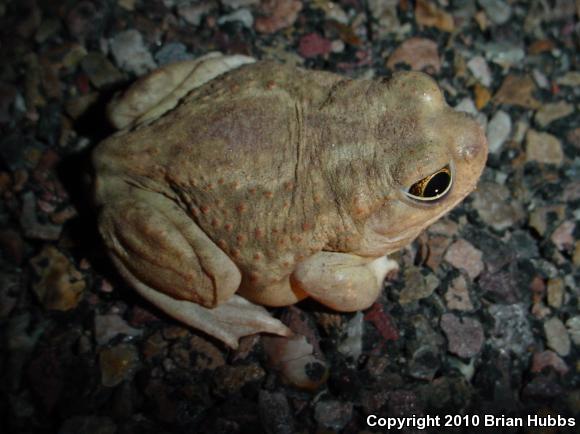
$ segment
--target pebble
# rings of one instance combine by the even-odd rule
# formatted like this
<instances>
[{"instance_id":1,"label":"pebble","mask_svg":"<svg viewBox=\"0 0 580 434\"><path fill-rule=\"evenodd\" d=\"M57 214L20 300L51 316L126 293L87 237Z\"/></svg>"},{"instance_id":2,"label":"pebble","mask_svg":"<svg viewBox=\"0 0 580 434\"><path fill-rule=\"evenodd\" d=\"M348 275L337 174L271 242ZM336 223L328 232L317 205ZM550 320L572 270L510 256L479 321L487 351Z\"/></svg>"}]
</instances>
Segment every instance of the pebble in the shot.
<instances>
[{"instance_id":1,"label":"pebble","mask_svg":"<svg viewBox=\"0 0 580 434\"><path fill-rule=\"evenodd\" d=\"M454 20L452 15L439 7L434 3L427 0L417 0L415 6L415 19L420 27L434 27L445 32L452 32L455 28Z\"/></svg>"},{"instance_id":2,"label":"pebble","mask_svg":"<svg viewBox=\"0 0 580 434\"><path fill-rule=\"evenodd\" d=\"M119 33L110 41L110 46L115 62L119 68L127 72L140 76L157 67L151 54L145 46L141 33L133 28Z\"/></svg>"},{"instance_id":3,"label":"pebble","mask_svg":"<svg viewBox=\"0 0 580 434\"><path fill-rule=\"evenodd\" d=\"M535 161L546 164L552 164L558 167L562 165L564 158L561 142L557 137L551 134L530 129L526 135L526 161Z\"/></svg>"},{"instance_id":4,"label":"pebble","mask_svg":"<svg viewBox=\"0 0 580 434\"><path fill-rule=\"evenodd\" d=\"M342 402L335 400L320 400L316 405L314 409L314 418L321 427L334 430L335 431L341 431L347 424L351 420L353 411L353 404L349 402Z\"/></svg>"},{"instance_id":5,"label":"pebble","mask_svg":"<svg viewBox=\"0 0 580 434\"><path fill-rule=\"evenodd\" d=\"M264 0L260 2L259 12L262 14L255 21L255 29L259 32L269 34L274 33L280 30L293 25L303 7L302 2L297 0Z\"/></svg>"},{"instance_id":6,"label":"pebble","mask_svg":"<svg viewBox=\"0 0 580 434\"><path fill-rule=\"evenodd\" d=\"M570 318L566 321L566 325L568 329L568 331L573 343L577 346L580 346L580 314Z\"/></svg>"},{"instance_id":7,"label":"pebble","mask_svg":"<svg viewBox=\"0 0 580 434\"><path fill-rule=\"evenodd\" d=\"M429 267L433 270L437 270L441 262L448 247L452 241L452 239L445 236L437 235L430 235L428 241L428 256L425 263Z\"/></svg>"},{"instance_id":8,"label":"pebble","mask_svg":"<svg viewBox=\"0 0 580 434\"><path fill-rule=\"evenodd\" d=\"M492 334L489 341L496 349L507 352L511 352L520 358L528 352L528 348L534 345L534 339L527 316L527 309L525 305L520 303L506 305L496 304L489 306L488 310L494 320L494 326Z\"/></svg>"},{"instance_id":9,"label":"pebble","mask_svg":"<svg viewBox=\"0 0 580 434\"><path fill-rule=\"evenodd\" d=\"M512 123L511 118L504 110L498 110L493 116L488 124L486 133L487 133L489 152L495 154L500 152L503 145L510 136L512 129Z\"/></svg>"},{"instance_id":10,"label":"pebble","mask_svg":"<svg viewBox=\"0 0 580 434\"><path fill-rule=\"evenodd\" d=\"M561 205L548 205L550 206L545 206L534 209L530 214L528 220L528 225L536 231L539 235L544 236L548 230L555 228L555 225L563 219L566 211L565 206Z\"/></svg>"},{"instance_id":11,"label":"pebble","mask_svg":"<svg viewBox=\"0 0 580 434\"><path fill-rule=\"evenodd\" d=\"M562 306L564 299L565 291L565 287L563 279L559 278L548 279L547 288L547 297L548 305L554 308L558 309Z\"/></svg>"},{"instance_id":12,"label":"pebble","mask_svg":"<svg viewBox=\"0 0 580 434\"><path fill-rule=\"evenodd\" d=\"M480 351L483 345L485 337L481 323L475 319L471 318L462 318L450 313L446 313L441 318L441 326L448 340L448 351L463 358L469 358L477 355Z\"/></svg>"},{"instance_id":13,"label":"pebble","mask_svg":"<svg viewBox=\"0 0 580 434\"><path fill-rule=\"evenodd\" d=\"M249 9L243 8L244 9L239 9L229 14L221 16L217 21L219 25L229 22L239 22L246 28L251 29L254 24L254 17Z\"/></svg>"},{"instance_id":14,"label":"pebble","mask_svg":"<svg viewBox=\"0 0 580 434\"><path fill-rule=\"evenodd\" d=\"M550 238L551 240L560 251L571 251L574 247L575 240L574 233L576 226L575 221L568 220L559 225L552 234Z\"/></svg>"},{"instance_id":15,"label":"pebble","mask_svg":"<svg viewBox=\"0 0 580 434\"><path fill-rule=\"evenodd\" d=\"M226 364L226 361L223 352L215 345L201 336L193 335L189 341L189 347L191 351L191 366L197 371L202 371L207 370L212 371Z\"/></svg>"},{"instance_id":16,"label":"pebble","mask_svg":"<svg viewBox=\"0 0 580 434\"><path fill-rule=\"evenodd\" d=\"M305 58L311 58L319 56L323 56L329 54L332 49L332 43L327 39L323 37L317 33L310 33L300 38L299 44L298 51L301 56Z\"/></svg>"},{"instance_id":17,"label":"pebble","mask_svg":"<svg viewBox=\"0 0 580 434\"><path fill-rule=\"evenodd\" d=\"M493 97L493 101L497 104L504 104L517 106L529 109L537 110L541 105L534 95L536 91L536 86L534 80L528 75L521 76L514 74L509 74L503 81L499 89Z\"/></svg>"},{"instance_id":18,"label":"pebble","mask_svg":"<svg viewBox=\"0 0 580 434\"><path fill-rule=\"evenodd\" d=\"M32 284L34 292L45 309L63 311L67 311L75 308L81 300L86 284L82 274L69 259L56 248L50 245L46 245L38 255L31 259L31 263L35 272L40 278Z\"/></svg>"},{"instance_id":19,"label":"pebble","mask_svg":"<svg viewBox=\"0 0 580 434\"><path fill-rule=\"evenodd\" d=\"M562 375L564 375L570 370L566 364L557 354L550 350L547 350L542 352L536 353L533 355L531 371L533 373L540 373L543 369L547 367L551 367L557 372Z\"/></svg>"},{"instance_id":20,"label":"pebble","mask_svg":"<svg viewBox=\"0 0 580 434\"><path fill-rule=\"evenodd\" d=\"M503 0L478 0L478 2L485 11L487 15L494 24L499 25L504 24L511 19L512 11L511 6Z\"/></svg>"},{"instance_id":21,"label":"pebble","mask_svg":"<svg viewBox=\"0 0 580 434\"><path fill-rule=\"evenodd\" d=\"M102 89L113 85L123 81L124 77L122 73L102 54L97 52L90 52L85 56L81 62L81 67L93 85L98 89Z\"/></svg>"},{"instance_id":22,"label":"pebble","mask_svg":"<svg viewBox=\"0 0 580 434\"><path fill-rule=\"evenodd\" d=\"M155 54L154 57L157 64L161 66L180 61L189 60L193 59L193 55L187 52L187 47L185 44L178 42L165 43Z\"/></svg>"},{"instance_id":23,"label":"pebble","mask_svg":"<svg viewBox=\"0 0 580 434\"><path fill-rule=\"evenodd\" d=\"M185 2L187 3L182 3L177 6L177 12L180 17L184 19L187 23L192 25L196 27L200 25L203 17L212 11L214 7L214 2L207 2L193 3Z\"/></svg>"},{"instance_id":24,"label":"pebble","mask_svg":"<svg viewBox=\"0 0 580 434\"><path fill-rule=\"evenodd\" d=\"M553 317L544 322L544 331L546 338L548 347L552 349L561 356L565 357L570 353L571 345L570 337L563 322L558 317Z\"/></svg>"},{"instance_id":25,"label":"pebble","mask_svg":"<svg viewBox=\"0 0 580 434\"><path fill-rule=\"evenodd\" d=\"M439 56L437 43L430 39L418 37L414 37L408 39L396 48L389 57L386 64L388 68L394 70L397 64L402 63L409 65L412 70L420 71L424 70L431 73L438 73L441 68L441 61Z\"/></svg>"},{"instance_id":26,"label":"pebble","mask_svg":"<svg viewBox=\"0 0 580 434\"><path fill-rule=\"evenodd\" d=\"M550 85L550 83L547 77L542 72L535 68L532 72L533 77L535 81L538 86L539 87L543 89L548 89Z\"/></svg>"},{"instance_id":27,"label":"pebble","mask_svg":"<svg viewBox=\"0 0 580 434\"><path fill-rule=\"evenodd\" d=\"M404 305L429 297L439 285L439 280L435 275L431 273L424 275L421 268L417 267L409 267L405 269L403 278L405 285L399 296L399 303Z\"/></svg>"},{"instance_id":28,"label":"pebble","mask_svg":"<svg viewBox=\"0 0 580 434\"><path fill-rule=\"evenodd\" d=\"M480 56L474 56L467 64L467 66L473 75L482 85L486 87L490 87L492 83L492 78L491 71L488 64L484 57Z\"/></svg>"},{"instance_id":29,"label":"pebble","mask_svg":"<svg viewBox=\"0 0 580 434\"><path fill-rule=\"evenodd\" d=\"M142 330L136 329L128 325L126 321L120 316L116 314L106 314L102 315L98 314L95 316L94 325L95 339L98 345L102 346L106 344L118 335L124 335L130 338L136 337L142 335Z\"/></svg>"},{"instance_id":30,"label":"pebble","mask_svg":"<svg viewBox=\"0 0 580 434\"><path fill-rule=\"evenodd\" d=\"M271 392L264 390L260 390L258 400L260 419L263 427L267 434L295 434L295 423L293 413L287 398L282 392Z\"/></svg>"},{"instance_id":31,"label":"pebble","mask_svg":"<svg viewBox=\"0 0 580 434\"><path fill-rule=\"evenodd\" d=\"M355 361L357 361L362 352L363 346L364 316L359 310L354 316L354 317L347 322L345 328L345 335L339 344L337 348L339 352Z\"/></svg>"},{"instance_id":32,"label":"pebble","mask_svg":"<svg viewBox=\"0 0 580 434\"><path fill-rule=\"evenodd\" d=\"M228 7L232 9L239 9L239 8L251 6L256 5L260 3L260 0L220 0L220 3L224 6Z\"/></svg>"},{"instance_id":33,"label":"pebble","mask_svg":"<svg viewBox=\"0 0 580 434\"><path fill-rule=\"evenodd\" d=\"M444 259L456 268L464 270L468 274L471 279L475 279L484 269L484 265L482 259L482 252L474 247L471 243L463 239L459 239L452 244L448 249L445 255Z\"/></svg>"},{"instance_id":34,"label":"pebble","mask_svg":"<svg viewBox=\"0 0 580 434\"><path fill-rule=\"evenodd\" d=\"M472 194L473 200L473 206L477 211L481 219L488 225L499 231L502 231L514 225L525 217L524 211L520 203L512 197L509 189L504 185L491 182L480 181L475 192Z\"/></svg>"},{"instance_id":35,"label":"pebble","mask_svg":"<svg viewBox=\"0 0 580 434\"><path fill-rule=\"evenodd\" d=\"M445 299L447 304L448 309L452 309L462 311L472 311L474 307L471 301L466 281L464 277L460 275L452 281L445 295Z\"/></svg>"},{"instance_id":36,"label":"pebble","mask_svg":"<svg viewBox=\"0 0 580 434\"><path fill-rule=\"evenodd\" d=\"M75 416L68 419L62 424L58 431L58 434L115 434L118 432L118 428L112 418L104 416L88 415L83 415L81 416Z\"/></svg>"},{"instance_id":37,"label":"pebble","mask_svg":"<svg viewBox=\"0 0 580 434\"><path fill-rule=\"evenodd\" d=\"M400 0L368 0L368 6L371 16L377 21L378 25L377 33L379 38L386 36L387 34L399 31L401 26L399 21L397 7Z\"/></svg>"},{"instance_id":38,"label":"pebble","mask_svg":"<svg viewBox=\"0 0 580 434\"><path fill-rule=\"evenodd\" d=\"M576 87L580 86L580 71L567 71L562 77L558 77L556 80L557 84L564 86L575 87Z\"/></svg>"},{"instance_id":39,"label":"pebble","mask_svg":"<svg viewBox=\"0 0 580 434\"><path fill-rule=\"evenodd\" d=\"M521 295L516 274L518 270L513 267L510 267L506 270L502 270L494 272L487 272L483 273L478 282L481 289L486 298L490 299L496 302L507 303L515 303L521 299Z\"/></svg>"},{"instance_id":40,"label":"pebble","mask_svg":"<svg viewBox=\"0 0 580 434\"><path fill-rule=\"evenodd\" d=\"M562 118L566 117L574 112L574 106L564 101L560 101L552 103L548 103L542 106L536 113L534 118L536 123L541 127L544 128L554 121Z\"/></svg>"},{"instance_id":41,"label":"pebble","mask_svg":"<svg viewBox=\"0 0 580 434\"><path fill-rule=\"evenodd\" d=\"M252 364L238 366L224 365L215 370L213 375L214 387L214 392L219 396L228 396L233 394L239 392L241 388L250 383L255 382L260 382L266 375L265 371L256 363L250 363Z\"/></svg>"},{"instance_id":42,"label":"pebble","mask_svg":"<svg viewBox=\"0 0 580 434\"><path fill-rule=\"evenodd\" d=\"M481 45L481 49L485 54L487 59L500 66L507 69L519 64L525 59L526 53L522 46L512 44L508 42L492 42Z\"/></svg>"},{"instance_id":43,"label":"pebble","mask_svg":"<svg viewBox=\"0 0 580 434\"><path fill-rule=\"evenodd\" d=\"M138 349L132 344L123 343L110 348L103 349L99 355L99 363L101 371L101 382L104 387L114 387L126 380L133 377L139 365Z\"/></svg>"},{"instance_id":44,"label":"pebble","mask_svg":"<svg viewBox=\"0 0 580 434\"><path fill-rule=\"evenodd\" d=\"M93 36L98 33L95 30L97 25L102 18L102 12L99 11L93 2L89 1L79 1L68 12L66 19L66 23L69 33L76 39L82 41Z\"/></svg>"},{"instance_id":45,"label":"pebble","mask_svg":"<svg viewBox=\"0 0 580 434\"><path fill-rule=\"evenodd\" d=\"M425 345L420 347L412 353L411 359L408 368L409 375L417 379L429 381L432 381L439 370L441 365L439 350L431 345Z\"/></svg>"},{"instance_id":46,"label":"pebble","mask_svg":"<svg viewBox=\"0 0 580 434\"><path fill-rule=\"evenodd\" d=\"M58 225L49 223L41 223L38 218L36 209L37 205L37 200L32 191L29 191L22 196L22 212L20 216L20 225L26 237L29 238L49 241L53 241L59 239L62 231L62 225Z\"/></svg>"}]
</instances>

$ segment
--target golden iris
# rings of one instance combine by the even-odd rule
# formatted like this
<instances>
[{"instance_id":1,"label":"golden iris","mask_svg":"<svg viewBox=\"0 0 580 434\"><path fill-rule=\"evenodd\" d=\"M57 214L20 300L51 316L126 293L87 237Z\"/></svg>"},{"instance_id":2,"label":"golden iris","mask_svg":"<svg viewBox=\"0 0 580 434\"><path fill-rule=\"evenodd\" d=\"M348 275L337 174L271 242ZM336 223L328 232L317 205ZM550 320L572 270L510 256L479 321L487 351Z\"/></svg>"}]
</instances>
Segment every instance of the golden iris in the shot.
<instances>
[{"instance_id":1,"label":"golden iris","mask_svg":"<svg viewBox=\"0 0 580 434\"><path fill-rule=\"evenodd\" d=\"M413 184L408 190L408 194L415 199L426 201L435 200L440 198L449 191L452 181L451 171L448 165Z\"/></svg>"}]
</instances>

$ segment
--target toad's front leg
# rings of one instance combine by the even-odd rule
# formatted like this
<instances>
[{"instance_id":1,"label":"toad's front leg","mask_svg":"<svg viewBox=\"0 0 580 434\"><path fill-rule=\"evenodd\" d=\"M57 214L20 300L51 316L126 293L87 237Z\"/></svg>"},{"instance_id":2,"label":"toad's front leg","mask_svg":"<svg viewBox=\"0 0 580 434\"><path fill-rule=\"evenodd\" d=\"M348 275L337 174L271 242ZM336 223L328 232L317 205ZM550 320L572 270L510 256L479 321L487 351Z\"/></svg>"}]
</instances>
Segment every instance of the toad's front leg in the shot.
<instances>
[{"instance_id":1,"label":"toad's front leg","mask_svg":"<svg viewBox=\"0 0 580 434\"><path fill-rule=\"evenodd\" d=\"M296 268L291 277L293 284L321 303L335 310L346 312L361 310L369 307L378 297L382 288L384 279L389 272L398 268L397 263L385 256L377 258L366 258L350 254L333 252L319 252L301 263Z\"/></svg>"},{"instance_id":2,"label":"toad's front leg","mask_svg":"<svg viewBox=\"0 0 580 434\"><path fill-rule=\"evenodd\" d=\"M261 332L268 332L288 337L291 331L262 307L234 295L240 285L241 275L237 267L223 251L216 246L213 242L177 204L161 194L135 189L130 194L116 199L112 198L102 209L99 219L100 230L114 262L123 277L145 298L172 317L221 340L231 347L236 348L240 337Z\"/></svg>"}]
</instances>

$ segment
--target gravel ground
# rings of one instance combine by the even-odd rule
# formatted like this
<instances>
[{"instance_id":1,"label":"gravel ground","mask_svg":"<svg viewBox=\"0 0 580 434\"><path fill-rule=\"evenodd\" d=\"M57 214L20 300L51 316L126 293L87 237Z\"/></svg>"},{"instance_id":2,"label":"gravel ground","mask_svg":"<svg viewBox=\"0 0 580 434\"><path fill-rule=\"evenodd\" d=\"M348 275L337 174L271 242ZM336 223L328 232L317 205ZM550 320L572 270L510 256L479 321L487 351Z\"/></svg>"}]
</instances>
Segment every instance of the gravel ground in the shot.
<instances>
[{"instance_id":1,"label":"gravel ground","mask_svg":"<svg viewBox=\"0 0 580 434\"><path fill-rule=\"evenodd\" d=\"M344 0L340 2L287 0L103 0L99 1L5 0L0 2L1 65L0 70L0 342L0 431L6 433L154 433L177 432L222 433L362 433L378 429L367 426L367 416L409 417L416 422L427 416L464 415L455 431L470 430L468 423L484 426L483 415L504 415L495 426L532 415L544 425L580 414L580 142L579 1L570 0ZM291 388L268 363L260 336L244 338L237 352L176 323L139 298L115 273L98 238L90 200L88 155L94 146L113 131L104 118L104 107L113 94L156 66L217 51L250 55L358 77L383 76L398 68L425 70L438 80L450 105L473 114L486 127L490 145L489 161L476 193L395 256L402 268L386 282L386 290L370 309L358 314L335 314L311 302L275 311L276 315L307 330L326 358L330 374L326 383L314 393ZM428 431L451 431L441 426ZM408 426L406 432L425 432Z\"/></svg>"}]
</instances>

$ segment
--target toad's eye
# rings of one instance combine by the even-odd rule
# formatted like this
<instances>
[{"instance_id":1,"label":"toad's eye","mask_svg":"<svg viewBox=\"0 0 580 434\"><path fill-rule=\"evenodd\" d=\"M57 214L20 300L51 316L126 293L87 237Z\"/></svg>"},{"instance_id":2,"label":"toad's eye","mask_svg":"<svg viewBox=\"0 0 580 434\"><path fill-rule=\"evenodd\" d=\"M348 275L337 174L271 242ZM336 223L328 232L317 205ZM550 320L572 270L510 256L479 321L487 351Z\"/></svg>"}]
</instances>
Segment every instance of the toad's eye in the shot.
<instances>
[{"instance_id":1,"label":"toad's eye","mask_svg":"<svg viewBox=\"0 0 580 434\"><path fill-rule=\"evenodd\" d=\"M407 196L412 199L424 202L433 202L443 197L450 191L452 184L452 174L449 166L445 166L445 167L428 176L413 184L406 192Z\"/></svg>"}]
</instances>

